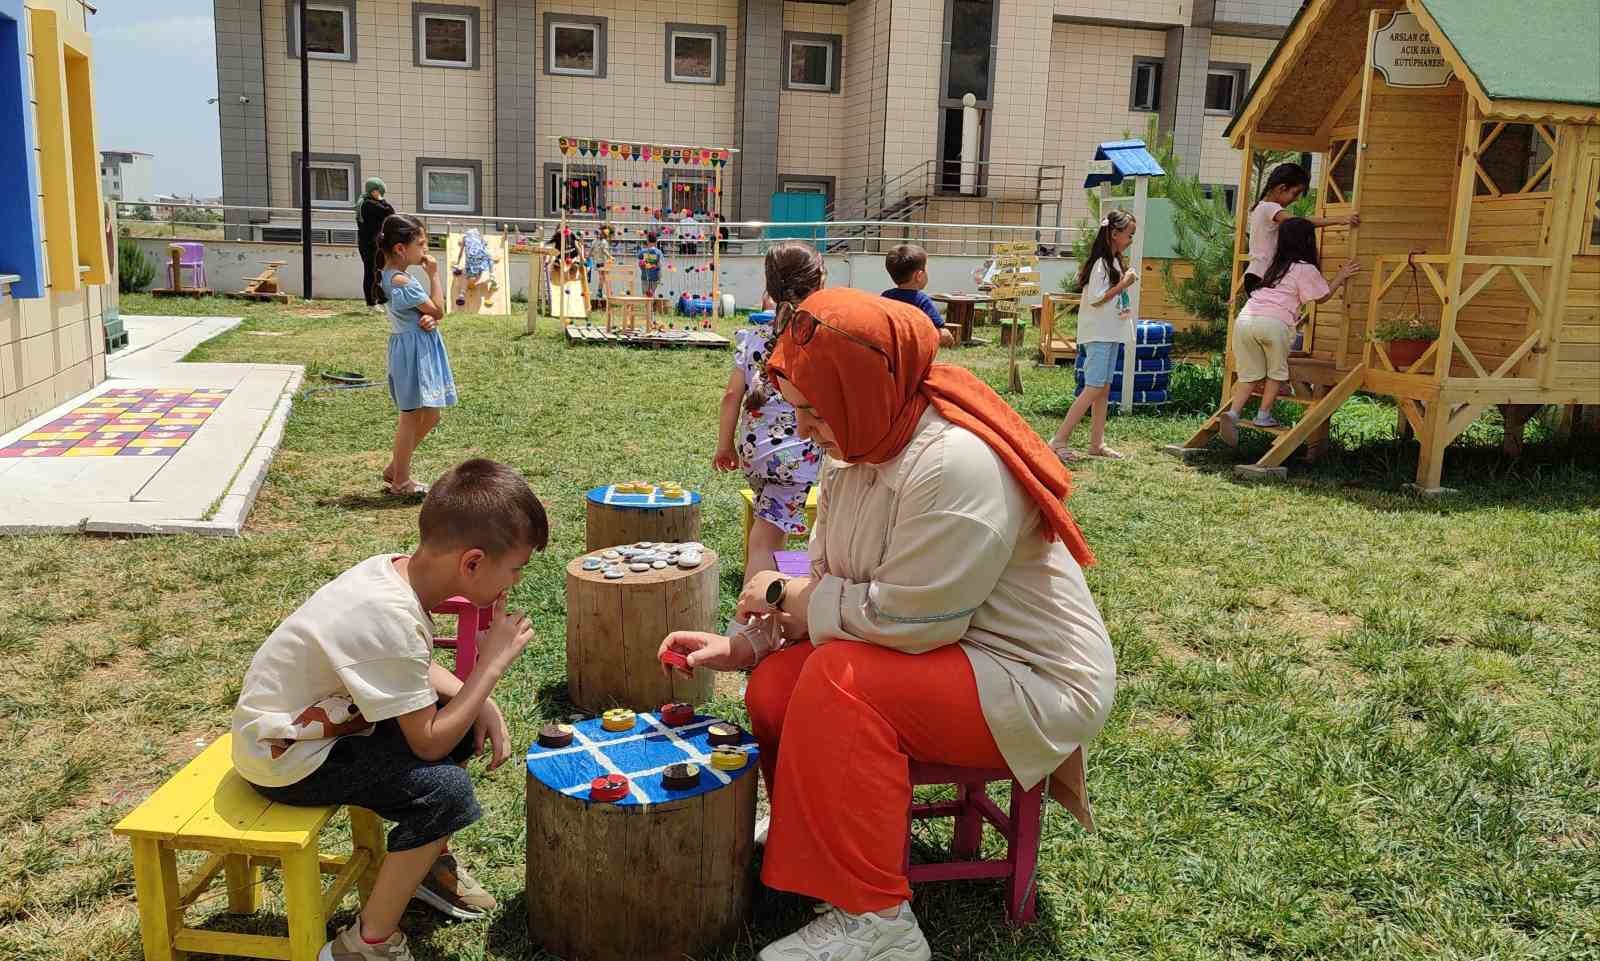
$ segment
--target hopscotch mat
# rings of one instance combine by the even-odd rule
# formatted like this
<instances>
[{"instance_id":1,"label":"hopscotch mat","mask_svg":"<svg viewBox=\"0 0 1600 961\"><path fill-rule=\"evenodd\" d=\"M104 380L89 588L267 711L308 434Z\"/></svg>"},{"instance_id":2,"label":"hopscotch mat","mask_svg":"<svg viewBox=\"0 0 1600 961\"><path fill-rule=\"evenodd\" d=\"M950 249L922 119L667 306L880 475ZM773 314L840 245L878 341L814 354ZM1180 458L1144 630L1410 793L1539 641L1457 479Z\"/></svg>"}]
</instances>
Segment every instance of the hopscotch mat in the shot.
<instances>
[{"instance_id":1,"label":"hopscotch mat","mask_svg":"<svg viewBox=\"0 0 1600 961\"><path fill-rule=\"evenodd\" d=\"M727 771L712 767L708 728L721 719L697 714L691 723L671 728L656 713L640 712L631 731L606 731L598 717L573 723L574 737L570 746L546 749L536 742L525 755L528 774L551 790L589 802L589 789L594 778L620 773L629 779L629 795L614 803L618 806L647 806L699 796L726 786L756 769L759 753L753 738L746 732L739 747L747 756L747 763L739 770ZM672 791L663 786L661 776L668 766L685 762L697 764L702 770L697 787Z\"/></svg>"},{"instance_id":2,"label":"hopscotch mat","mask_svg":"<svg viewBox=\"0 0 1600 961\"><path fill-rule=\"evenodd\" d=\"M177 453L229 396L229 389L153 388L113 389L94 397L62 416L0 449L0 458L141 456L166 458Z\"/></svg>"}]
</instances>

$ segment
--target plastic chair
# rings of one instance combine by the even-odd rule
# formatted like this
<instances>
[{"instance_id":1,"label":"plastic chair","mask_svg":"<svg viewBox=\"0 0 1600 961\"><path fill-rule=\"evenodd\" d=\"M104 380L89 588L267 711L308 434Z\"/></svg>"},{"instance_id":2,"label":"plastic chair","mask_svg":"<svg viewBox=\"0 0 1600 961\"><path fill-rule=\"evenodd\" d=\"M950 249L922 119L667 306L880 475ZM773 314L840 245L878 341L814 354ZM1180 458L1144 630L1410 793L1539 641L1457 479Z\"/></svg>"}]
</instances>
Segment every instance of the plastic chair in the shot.
<instances>
[{"instance_id":1,"label":"plastic chair","mask_svg":"<svg viewBox=\"0 0 1600 961\"><path fill-rule=\"evenodd\" d=\"M457 652L453 672L459 679L465 681L475 665L477 657L477 635L488 628L492 611L487 608L478 608L466 598L458 596L449 599L434 609L431 613L457 617L456 635L435 637L435 647L453 649Z\"/></svg>"},{"instance_id":2,"label":"plastic chair","mask_svg":"<svg viewBox=\"0 0 1600 961\"><path fill-rule=\"evenodd\" d=\"M912 883L997 878L1007 880L1006 909L1009 922L1018 925L1031 923L1036 917L1036 874L1046 779L1031 790L1024 790L1006 769L973 769L911 761L910 770L912 786L953 784L958 795L954 800L923 804L913 802L910 814L912 821L937 817L955 817L955 826L951 849L959 861L916 865L910 864L911 840L908 832L904 863L907 877ZM986 819L1008 841L1005 859L996 860L977 859ZM987 783L1011 781L1010 813L1004 812L986 793Z\"/></svg>"},{"instance_id":3,"label":"plastic chair","mask_svg":"<svg viewBox=\"0 0 1600 961\"><path fill-rule=\"evenodd\" d=\"M190 271L192 283L187 286L195 288L203 288L207 286L206 282L204 256L204 245L196 242L174 242L168 246L180 248L183 252L176 270L172 264L168 263L169 287L175 291L183 287L181 276L173 276L174 273L186 269Z\"/></svg>"}]
</instances>

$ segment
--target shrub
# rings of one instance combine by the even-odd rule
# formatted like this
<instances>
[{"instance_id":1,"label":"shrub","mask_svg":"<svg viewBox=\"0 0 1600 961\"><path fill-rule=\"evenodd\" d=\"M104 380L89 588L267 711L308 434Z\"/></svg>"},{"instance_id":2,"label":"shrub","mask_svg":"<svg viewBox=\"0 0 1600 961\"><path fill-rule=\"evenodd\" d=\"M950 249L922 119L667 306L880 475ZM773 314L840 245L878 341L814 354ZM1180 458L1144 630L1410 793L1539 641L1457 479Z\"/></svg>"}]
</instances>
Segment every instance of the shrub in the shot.
<instances>
[{"instance_id":1,"label":"shrub","mask_svg":"<svg viewBox=\"0 0 1600 961\"><path fill-rule=\"evenodd\" d=\"M1223 369L1216 357L1208 364L1179 363L1174 366L1169 380L1169 402L1162 412L1173 414L1209 414L1216 411L1220 403L1223 378Z\"/></svg>"},{"instance_id":2,"label":"shrub","mask_svg":"<svg viewBox=\"0 0 1600 961\"><path fill-rule=\"evenodd\" d=\"M120 292L129 293L141 290L149 286L155 275L155 269L139 248L133 238L126 236L118 237L118 279Z\"/></svg>"}]
</instances>

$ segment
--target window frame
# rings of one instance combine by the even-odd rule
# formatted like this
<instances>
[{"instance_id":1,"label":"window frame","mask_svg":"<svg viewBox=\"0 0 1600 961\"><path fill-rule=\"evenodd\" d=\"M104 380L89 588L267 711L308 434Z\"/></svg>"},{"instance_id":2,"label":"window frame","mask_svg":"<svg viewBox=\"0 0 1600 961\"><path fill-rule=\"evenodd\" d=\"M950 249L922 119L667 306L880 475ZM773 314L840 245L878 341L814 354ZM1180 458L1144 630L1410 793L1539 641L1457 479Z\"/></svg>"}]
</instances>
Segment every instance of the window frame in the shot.
<instances>
[{"instance_id":1,"label":"window frame","mask_svg":"<svg viewBox=\"0 0 1600 961\"><path fill-rule=\"evenodd\" d=\"M357 0L308 0L307 10L337 11L343 14L345 50L344 55L310 51L307 59L354 63L358 61L357 40L358 33L356 20ZM298 60L300 44L298 16L298 3L290 1L285 4L286 26L285 35L287 55L290 60Z\"/></svg>"},{"instance_id":2,"label":"window frame","mask_svg":"<svg viewBox=\"0 0 1600 961\"><path fill-rule=\"evenodd\" d=\"M350 194L346 200L318 200L313 196L310 206L314 210L351 210L360 196L360 190L363 183L361 172L361 156L354 154L338 154L313 152L310 156L310 163L313 170L319 167L327 168L338 167L348 170L350 174ZM300 180L301 151L293 151L291 155L290 172L290 187L292 206L298 209L301 205Z\"/></svg>"},{"instance_id":3,"label":"window frame","mask_svg":"<svg viewBox=\"0 0 1600 961\"><path fill-rule=\"evenodd\" d=\"M780 174L778 180L778 188L779 192L820 192L825 198L825 205L831 207L834 201L837 181L835 176L796 174ZM822 187L822 191L810 191L805 188L813 185ZM798 191L790 190L791 185L805 185Z\"/></svg>"},{"instance_id":4,"label":"window frame","mask_svg":"<svg viewBox=\"0 0 1600 961\"><path fill-rule=\"evenodd\" d=\"M574 210L568 211L568 218L587 221L605 219L607 213L606 209L605 167L600 165L582 164L567 164L564 171L568 176L577 175L591 177L595 182L593 188L597 201L594 211L589 214ZM558 162L545 162L544 167L543 185L545 217L558 217L562 214L556 202L560 189L560 179L563 173L563 165Z\"/></svg>"},{"instance_id":5,"label":"window frame","mask_svg":"<svg viewBox=\"0 0 1600 961\"><path fill-rule=\"evenodd\" d=\"M782 78L782 89L810 93L840 94L841 90L842 64L842 36L837 34L826 34L783 31L784 55ZM822 47L828 51L828 70L825 84L820 85L796 83L791 80L795 45Z\"/></svg>"},{"instance_id":6,"label":"window frame","mask_svg":"<svg viewBox=\"0 0 1600 961\"><path fill-rule=\"evenodd\" d=\"M664 82L671 84L684 84L702 86L717 86L726 84L726 73L727 27L718 25L681 23L665 23L665 49ZM708 78L678 77L675 71L675 39L679 36L712 40L713 53L712 76Z\"/></svg>"},{"instance_id":7,"label":"window frame","mask_svg":"<svg viewBox=\"0 0 1600 961\"><path fill-rule=\"evenodd\" d=\"M415 161L417 210L426 213L481 215L482 211L483 177L483 165L481 160L451 158L419 157ZM468 205L435 204L429 200L428 177L429 172L460 172L468 174L470 181L470 196Z\"/></svg>"},{"instance_id":8,"label":"window frame","mask_svg":"<svg viewBox=\"0 0 1600 961\"><path fill-rule=\"evenodd\" d=\"M1250 68L1248 64L1221 62L1209 62L1206 70L1207 88L1203 91L1202 104L1206 116L1234 116L1242 104L1249 84L1249 76ZM1228 75L1233 81L1233 87L1230 107L1226 109L1212 107L1209 103L1209 80L1214 75Z\"/></svg>"},{"instance_id":9,"label":"window frame","mask_svg":"<svg viewBox=\"0 0 1600 961\"><path fill-rule=\"evenodd\" d=\"M550 76L596 79L605 79L607 75L608 33L608 18L583 15L545 12L543 24L543 73ZM559 28L586 29L591 31L595 39L595 68L591 71L555 67L555 31Z\"/></svg>"},{"instance_id":10,"label":"window frame","mask_svg":"<svg viewBox=\"0 0 1600 961\"><path fill-rule=\"evenodd\" d=\"M674 183L693 183L705 189L707 202L703 208L689 207L695 217L703 223L708 223L714 212L711 208L709 189L715 186L715 176L713 172L701 169L677 169L669 168L663 171L660 189L660 208L662 212L659 218L663 223L675 223L681 219L682 209L671 205Z\"/></svg>"},{"instance_id":11,"label":"window frame","mask_svg":"<svg viewBox=\"0 0 1600 961\"><path fill-rule=\"evenodd\" d=\"M1579 250L1580 255L1600 255L1600 158L1590 159L1587 185L1585 214L1580 223Z\"/></svg>"},{"instance_id":12,"label":"window frame","mask_svg":"<svg viewBox=\"0 0 1600 961\"><path fill-rule=\"evenodd\" d=\"M414 3L412 9L414 66L474 70L480 69L480 28L478 8L458 5L430 3ZM466 24L466 61L433 60L426 55L426 23L429 19L461 21Z\"/></svg>"},{"instance_id":13,"label":"window frame","mask_svg":"<svg viewBox=\"0 0 1600 961\"><path fill-rule=\"evenodd\" d=\"M1161 109L1161 89L1164 71L1165 57L1133 56L1130 79L1128 108L1130 112L1138 112L1159 113ZM1153 72L1151 87L1151 102L1149 106L1140 105L1137 95L1139 73L1142 67L1151 67Z\"/></svg>"}]
</instances>

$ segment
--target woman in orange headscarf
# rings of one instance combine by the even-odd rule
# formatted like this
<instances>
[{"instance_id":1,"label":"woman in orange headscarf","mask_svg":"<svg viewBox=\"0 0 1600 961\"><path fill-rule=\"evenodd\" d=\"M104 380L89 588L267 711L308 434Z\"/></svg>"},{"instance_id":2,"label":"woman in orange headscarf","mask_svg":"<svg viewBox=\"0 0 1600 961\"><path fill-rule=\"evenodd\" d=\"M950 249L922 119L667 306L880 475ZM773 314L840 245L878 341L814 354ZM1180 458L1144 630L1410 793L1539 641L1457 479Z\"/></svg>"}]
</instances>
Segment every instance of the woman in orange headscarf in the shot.
<instances>
[{"instance_id":1,"label":"woman in orange headscarf","mask_svg":"<svg viewBox=\"0 0 1600 961\"><path fill-rule=\"evenodd\" d=\"M769 571L748 582L738 604L740 619L771 617L784 631L776 642L753 629L732 635L673 633L662 644L688 654L691 665L726 671L755 666L745 696L773 804L762 880L770 887L814 896L830 906L816 921L761 951L761 961L816 961L829 957L918 961L931 954L911 909L903 863L911 795L909 761L1008 770L1027 788L1050 778L1050 793L1090 827L1081 748L1104 725L1115 690L1115 665L1106 631L1081 568L1093 559L1065 504L1070 475L1027 423L965 368L933 363L938 335L917 309L852 289L829 289L781 307L769 374L797 412L799 429L830 456L822 474L809 577L788 579Z\"/></svg>"}]
</instances>

